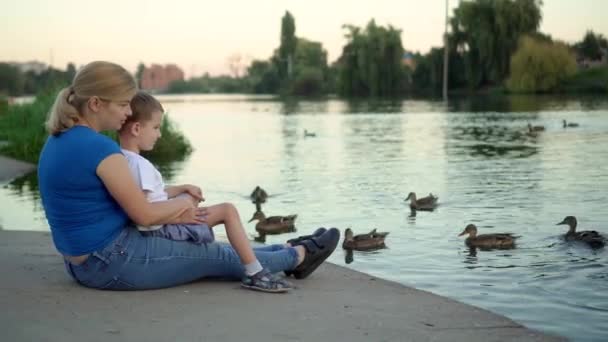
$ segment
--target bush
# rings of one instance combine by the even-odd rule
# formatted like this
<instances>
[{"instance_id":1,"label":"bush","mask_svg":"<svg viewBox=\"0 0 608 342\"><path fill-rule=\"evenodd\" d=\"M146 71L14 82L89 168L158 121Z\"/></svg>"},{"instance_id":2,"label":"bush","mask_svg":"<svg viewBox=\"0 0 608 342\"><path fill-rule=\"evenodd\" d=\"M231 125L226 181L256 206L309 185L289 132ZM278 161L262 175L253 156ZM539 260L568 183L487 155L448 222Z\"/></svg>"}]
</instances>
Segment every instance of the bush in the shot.
<instances>
[{"instance_id":1,"label":"bush","mask_svg":"<svg viewBox=\"0 0 608 342\"><path fill-rule=\"evenodd\" d=\"M40 152L48 136L44 126L48 112L53 104L57 91L40 93L32 103L20 105L9 105L6 115L0 115L0 140L7 140L8 144L0 148L0 152L13 158L37 164ZM157 143L155 149L148 157L154 162L165 162L184 159L192 150L191 145L183 135L175 129L174 124L165 116L161 129L162 136ZM112 132L106 134L116 140L116 134Z\"/></svg>"},{"instance_id":2,"label":"bush","mask_svg":"<svg viewBox=\"0 0 608 342\"><path fill-rule=\"evenodd\" d=\"M575 58L573 54L565 44L558 42L553 42L541 41L525 36L520 41L518 49L511 58L511 74L507 82L507 86L510 91L517 92L547 92L557 89L560 83L575 73L577 68Z\"/></svg>"}]
</instances>

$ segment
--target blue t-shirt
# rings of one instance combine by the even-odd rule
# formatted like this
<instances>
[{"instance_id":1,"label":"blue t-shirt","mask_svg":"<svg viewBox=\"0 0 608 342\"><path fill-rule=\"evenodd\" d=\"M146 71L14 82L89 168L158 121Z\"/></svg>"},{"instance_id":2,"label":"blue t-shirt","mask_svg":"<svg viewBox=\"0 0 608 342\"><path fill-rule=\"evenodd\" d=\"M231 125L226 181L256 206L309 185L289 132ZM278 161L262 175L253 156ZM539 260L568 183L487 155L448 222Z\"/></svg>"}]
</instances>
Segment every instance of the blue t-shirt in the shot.
<instances>
[{"instance_id":1,"label":"blue t-shirt","mask_svg":"<svg viewBox=\"0 0 608 342\"><path fill-rule=\"evenodd\" d=\"M115 238L125 226L128 220L128 216L108 191L96 173L97 166L107 157L121 152L117 143L108 137L84 126L75 126L57 136L49 136L41 152L38 167L39 189L41 194L42 202L57 250L63 254L74 256L87 254L105 247Z\"/></svg>"}]
</instances>

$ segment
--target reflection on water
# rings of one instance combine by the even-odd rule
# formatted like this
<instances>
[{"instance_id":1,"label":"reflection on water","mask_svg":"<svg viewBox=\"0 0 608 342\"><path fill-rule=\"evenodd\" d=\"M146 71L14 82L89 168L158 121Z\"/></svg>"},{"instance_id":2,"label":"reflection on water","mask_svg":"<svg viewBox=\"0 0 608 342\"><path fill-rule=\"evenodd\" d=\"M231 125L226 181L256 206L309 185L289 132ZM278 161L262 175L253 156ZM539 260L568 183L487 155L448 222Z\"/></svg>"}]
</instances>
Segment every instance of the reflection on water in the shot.
<instances>
[{"instance_id":1,"label":"reflection on water","mask_svg":"<svg viewBox=\"0 0 608 342\"><path fill-rule=\"evenodd\" d=\"M233 202L244 217L254 210L249 194L260 183L270 195L263 208L266 213L298 213L298 232L265 237L267 243L280 243L296 236L312 232L316 227L354 227L391 232L385 241L389 248L374 252L348 252L340 249L329 258L331 262L460 300L505 315L528 326L579 340L608 340L608 250L595 250L562 241L563 227L554 225L566 215L576 215L582 229L594 229L608 235L607 191L608 187L608 101L604 98L578 98L538 96L508 97L480 97L452 102L408 100L400 101L280 100L270 97L188 95L162 97L162 102L196 150L186 161L161 165L161 172L173 183L193 183L201 186L208 203ZM33 175L4 185L0 192L0 225L6 229L47 230ZM520 236L516 250L470 250L458 236L466 223L475 223L482 232L510 232ZM438 194L441 206L433 212L412 212L404 199L410 191ZM535 135L526 134L527 123L546 126L546 130ZM563 129L562 119L579 123L579 128ZM249 235L256 236L254 222L246 225ZM317 133L315 138L303 137L304 130ZM216 237L226 236L218 229Z\"/></svg>"}]
</instances>

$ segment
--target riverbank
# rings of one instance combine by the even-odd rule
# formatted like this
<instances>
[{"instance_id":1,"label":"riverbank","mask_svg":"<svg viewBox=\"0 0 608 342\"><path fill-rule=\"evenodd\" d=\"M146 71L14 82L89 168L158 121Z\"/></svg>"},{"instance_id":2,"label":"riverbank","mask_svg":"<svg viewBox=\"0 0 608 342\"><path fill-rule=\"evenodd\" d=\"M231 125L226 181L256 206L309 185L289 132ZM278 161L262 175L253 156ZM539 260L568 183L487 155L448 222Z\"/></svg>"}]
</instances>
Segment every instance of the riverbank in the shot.
<instances>
[{"instance_id":1,"label":"riverbank","mask_svg":"<svg viewBox=\"0 0 608 342\"><path fill-rule=\"evenodd\" d=\"M204 281L169 289L134 292L117 292L90 290L79 286L66 275L60 258L53 248L50 233L34 232L0 231L0 272L6 276L0 287L0 327L6 340L13 341L171 341L415 341L557 341L562 340L526 328L502 316L446 298L327 263L307 279L294 282L298 288L287 294L264 294L240 289L238 282Z\"/></svg>"}]
</instances>

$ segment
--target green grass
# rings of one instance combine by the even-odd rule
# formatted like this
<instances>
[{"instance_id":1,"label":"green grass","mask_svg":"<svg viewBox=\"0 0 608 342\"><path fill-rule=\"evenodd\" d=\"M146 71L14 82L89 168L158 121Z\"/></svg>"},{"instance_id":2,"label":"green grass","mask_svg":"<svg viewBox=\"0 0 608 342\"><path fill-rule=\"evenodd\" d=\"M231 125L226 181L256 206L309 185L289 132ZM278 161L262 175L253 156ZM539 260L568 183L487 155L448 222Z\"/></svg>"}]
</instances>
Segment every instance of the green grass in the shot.
<instances>
[{"instance_id":1,"label":"green grass","mask_svg":"<svg viewBox=\"0 0 608 342\"><path fill-rule=\"evenodd\" d=\"M40 93L32 103L20 105L9 105L5 112L0 112L0 141L8 141L7 145L0 147L0 153L13 158L37 164L40 152L46 140L47 136L44 124L48 112L53 104L57 91ZM145 155L155 163L164 164L183 159L192 152L192 147L182 133L178 131L167 115L161 128L162 137L157 143L154 151ZM108 133L108 135L116 139L116 133Z\"/></svg>"}]
</instances>

